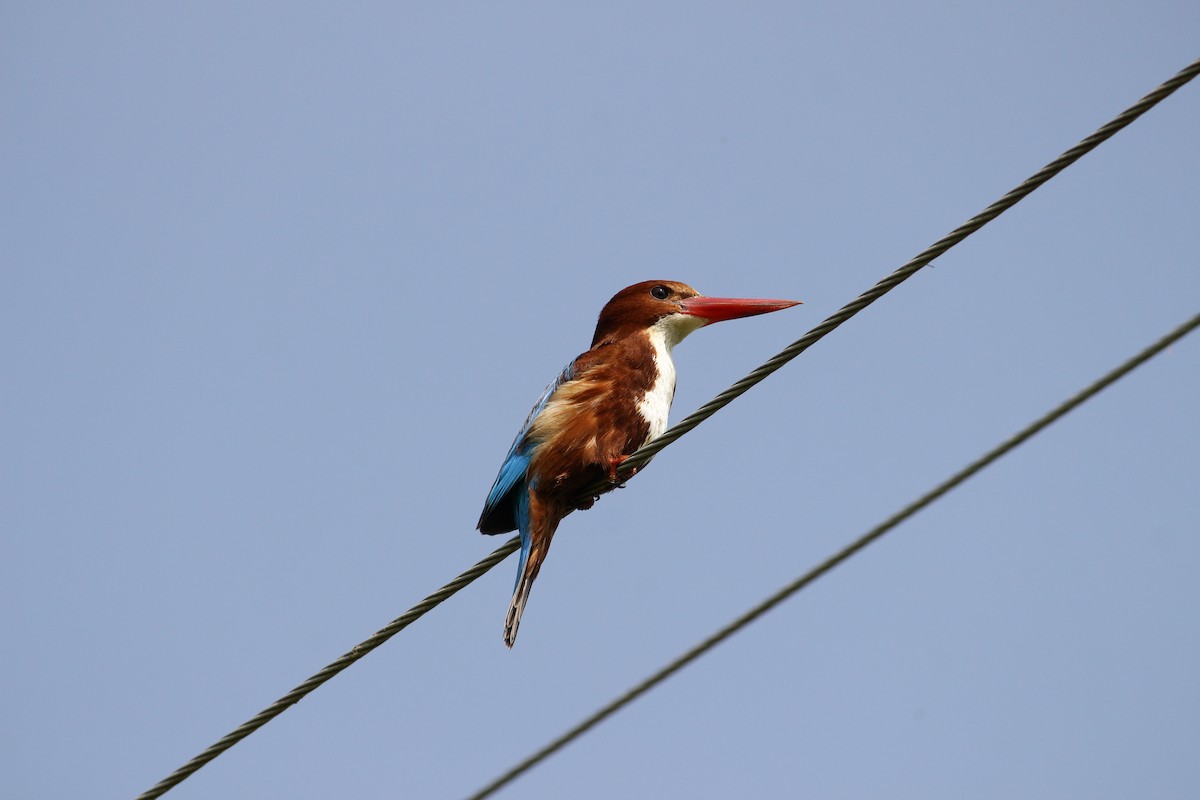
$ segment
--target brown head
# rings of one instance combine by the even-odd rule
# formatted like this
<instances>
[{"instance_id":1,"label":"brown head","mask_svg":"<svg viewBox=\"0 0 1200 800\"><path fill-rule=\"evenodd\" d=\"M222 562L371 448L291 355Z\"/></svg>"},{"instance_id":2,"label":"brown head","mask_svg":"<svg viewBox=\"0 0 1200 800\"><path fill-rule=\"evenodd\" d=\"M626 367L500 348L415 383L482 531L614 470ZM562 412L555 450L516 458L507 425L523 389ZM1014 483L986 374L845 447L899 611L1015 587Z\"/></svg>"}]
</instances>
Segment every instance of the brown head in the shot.
<instances>
[{"instance_id":1,"label":"brown head","mask_svg":"<svg viewBox=\"0 0 1200 800\"><path fill-rule=\"evenodd\" d=\"M704 297L691 287L678 281L652 280L632 285L618 292L601 310L591 347L640 331L647 331L659 326L663 329L669 349L693 331L710 323L767 313L795 306L800 301L742 298L716 298Z\"/></svg>"}]
</instances>

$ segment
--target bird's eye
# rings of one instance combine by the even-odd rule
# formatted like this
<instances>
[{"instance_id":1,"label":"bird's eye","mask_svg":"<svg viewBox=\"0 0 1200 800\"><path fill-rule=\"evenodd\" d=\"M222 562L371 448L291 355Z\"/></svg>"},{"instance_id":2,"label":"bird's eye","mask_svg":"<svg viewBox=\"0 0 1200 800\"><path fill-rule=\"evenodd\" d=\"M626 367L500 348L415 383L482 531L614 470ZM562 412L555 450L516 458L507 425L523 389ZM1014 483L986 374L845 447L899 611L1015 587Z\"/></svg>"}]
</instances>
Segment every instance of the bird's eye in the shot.
<instances>
[{"instance_id":1,"label":"bird's eye","mask_svg":"<svg viewBox=\"0 0 1200 800\"><path fill-rule=\"evenodd\" d=\"M654 298L661 300L666 300L670 293L670 290L665 285L656 285L649 291Z\"/></svg>"}]
</instances>

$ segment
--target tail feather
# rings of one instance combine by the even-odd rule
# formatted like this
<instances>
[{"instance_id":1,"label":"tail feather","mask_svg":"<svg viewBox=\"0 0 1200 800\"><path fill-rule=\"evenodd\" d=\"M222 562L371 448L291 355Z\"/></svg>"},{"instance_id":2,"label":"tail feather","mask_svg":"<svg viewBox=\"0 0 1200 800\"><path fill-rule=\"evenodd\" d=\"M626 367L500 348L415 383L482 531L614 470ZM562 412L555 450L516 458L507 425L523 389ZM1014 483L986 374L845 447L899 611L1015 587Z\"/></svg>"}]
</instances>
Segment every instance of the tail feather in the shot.
<instances>
[{"instance_id":1,"label":"tail feather","mask_svg":"<svg viewBox=\"0 0 1200 800\"><path fill-rule=\"evenodd\" d=\"M524 571L519 580L508 609L504 625L504 641L508 648L512 648L515 642L521 618L526 605L533 582L533 576L530 571Z\"/></svg>"},{"instance_id":2,"label":"tail feather","mask_svg":"<svg viewBox=\"0 0 1200 800\"><path fill-rule=\"evenodd\" d=\"M504 623L504 641L509 648L513 648L522 616L533 584L548 553L551 541L558 524L569 510L533 497L534 491L523 491L518 503L517 515L521 537L521 548L517 580Z\"/></svg>"},{"instance_id":3,"label":"tail feather","mask_svg":"<svg viewBox=\"0 0 1200 800\"><path fill-rule=\"evenodd\" d=\"M504 640L507 647L511 649L515 641L520 621L536 572L529 570L529 559L533 544L531 527L531 514L530 510L531 500L528 488L522 483L518 497L516 513L521 542L514 592L506 616L504 627Z\"/></svg>"}]
</instances>

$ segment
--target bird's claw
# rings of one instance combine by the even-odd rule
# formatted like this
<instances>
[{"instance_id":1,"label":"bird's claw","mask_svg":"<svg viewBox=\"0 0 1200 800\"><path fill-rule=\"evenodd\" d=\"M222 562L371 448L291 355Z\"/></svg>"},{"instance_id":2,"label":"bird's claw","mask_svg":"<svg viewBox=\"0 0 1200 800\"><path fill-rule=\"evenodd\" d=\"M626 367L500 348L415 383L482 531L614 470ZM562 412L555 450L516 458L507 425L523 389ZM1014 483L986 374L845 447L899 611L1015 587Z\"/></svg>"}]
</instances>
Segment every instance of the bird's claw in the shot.
<instances>
[{"instance_id":1,"label":"bird's claw","mask_svg":"<svg viewBox=\"0 0 1200 800\"><path fill-rule=\"evenodd\" d=\"M628 459L628 455L615 458L609 460L608 478L610 485L614 488L625 488L627 480L635 475L638 470L636 467L630 469L624 476L619 473L619 466Z\"/></svg>"}]
</instances>

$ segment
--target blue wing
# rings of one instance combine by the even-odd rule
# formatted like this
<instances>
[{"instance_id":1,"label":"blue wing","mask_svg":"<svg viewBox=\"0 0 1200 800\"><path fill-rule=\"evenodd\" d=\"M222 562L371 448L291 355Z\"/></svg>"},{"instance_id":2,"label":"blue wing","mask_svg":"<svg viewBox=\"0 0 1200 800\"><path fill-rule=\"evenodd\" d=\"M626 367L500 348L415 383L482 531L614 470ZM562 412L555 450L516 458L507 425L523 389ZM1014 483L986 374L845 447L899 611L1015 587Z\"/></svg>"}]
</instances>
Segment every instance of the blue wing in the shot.
<instances>
[{"instance_id":1,"label":"blue wing","mask_svg":"<svg viewBox=\"0 0 1200 800\"><path fill-rule=\"evenodd\" d=\"M526 436L533 421L542 411L556 390L574 377L574 362L571 362L547 388L532 409L513 442L488 495L477 528L484 534L496 534L521 529L523 538L527 538L528 499L525 480L531 456L531 443L526 440Z\"/></svg>"},{"instance_id":2,"label":"blue wing","mask_svg":"<svg viewBox=\"0 0 1200 800\"><path fill-rule=\"evenodd\" d=\"M526 436L533 421L542 411L555 391L564 383L573 379L575 362L571 362L545 390L530 412L513 442L496 479L489 493L477 527L482 533L493 534L519 530L521 543L517 574L518 584L531 549L529 495L526 479L532 447Z\"/></svg>"}]
</instances>

